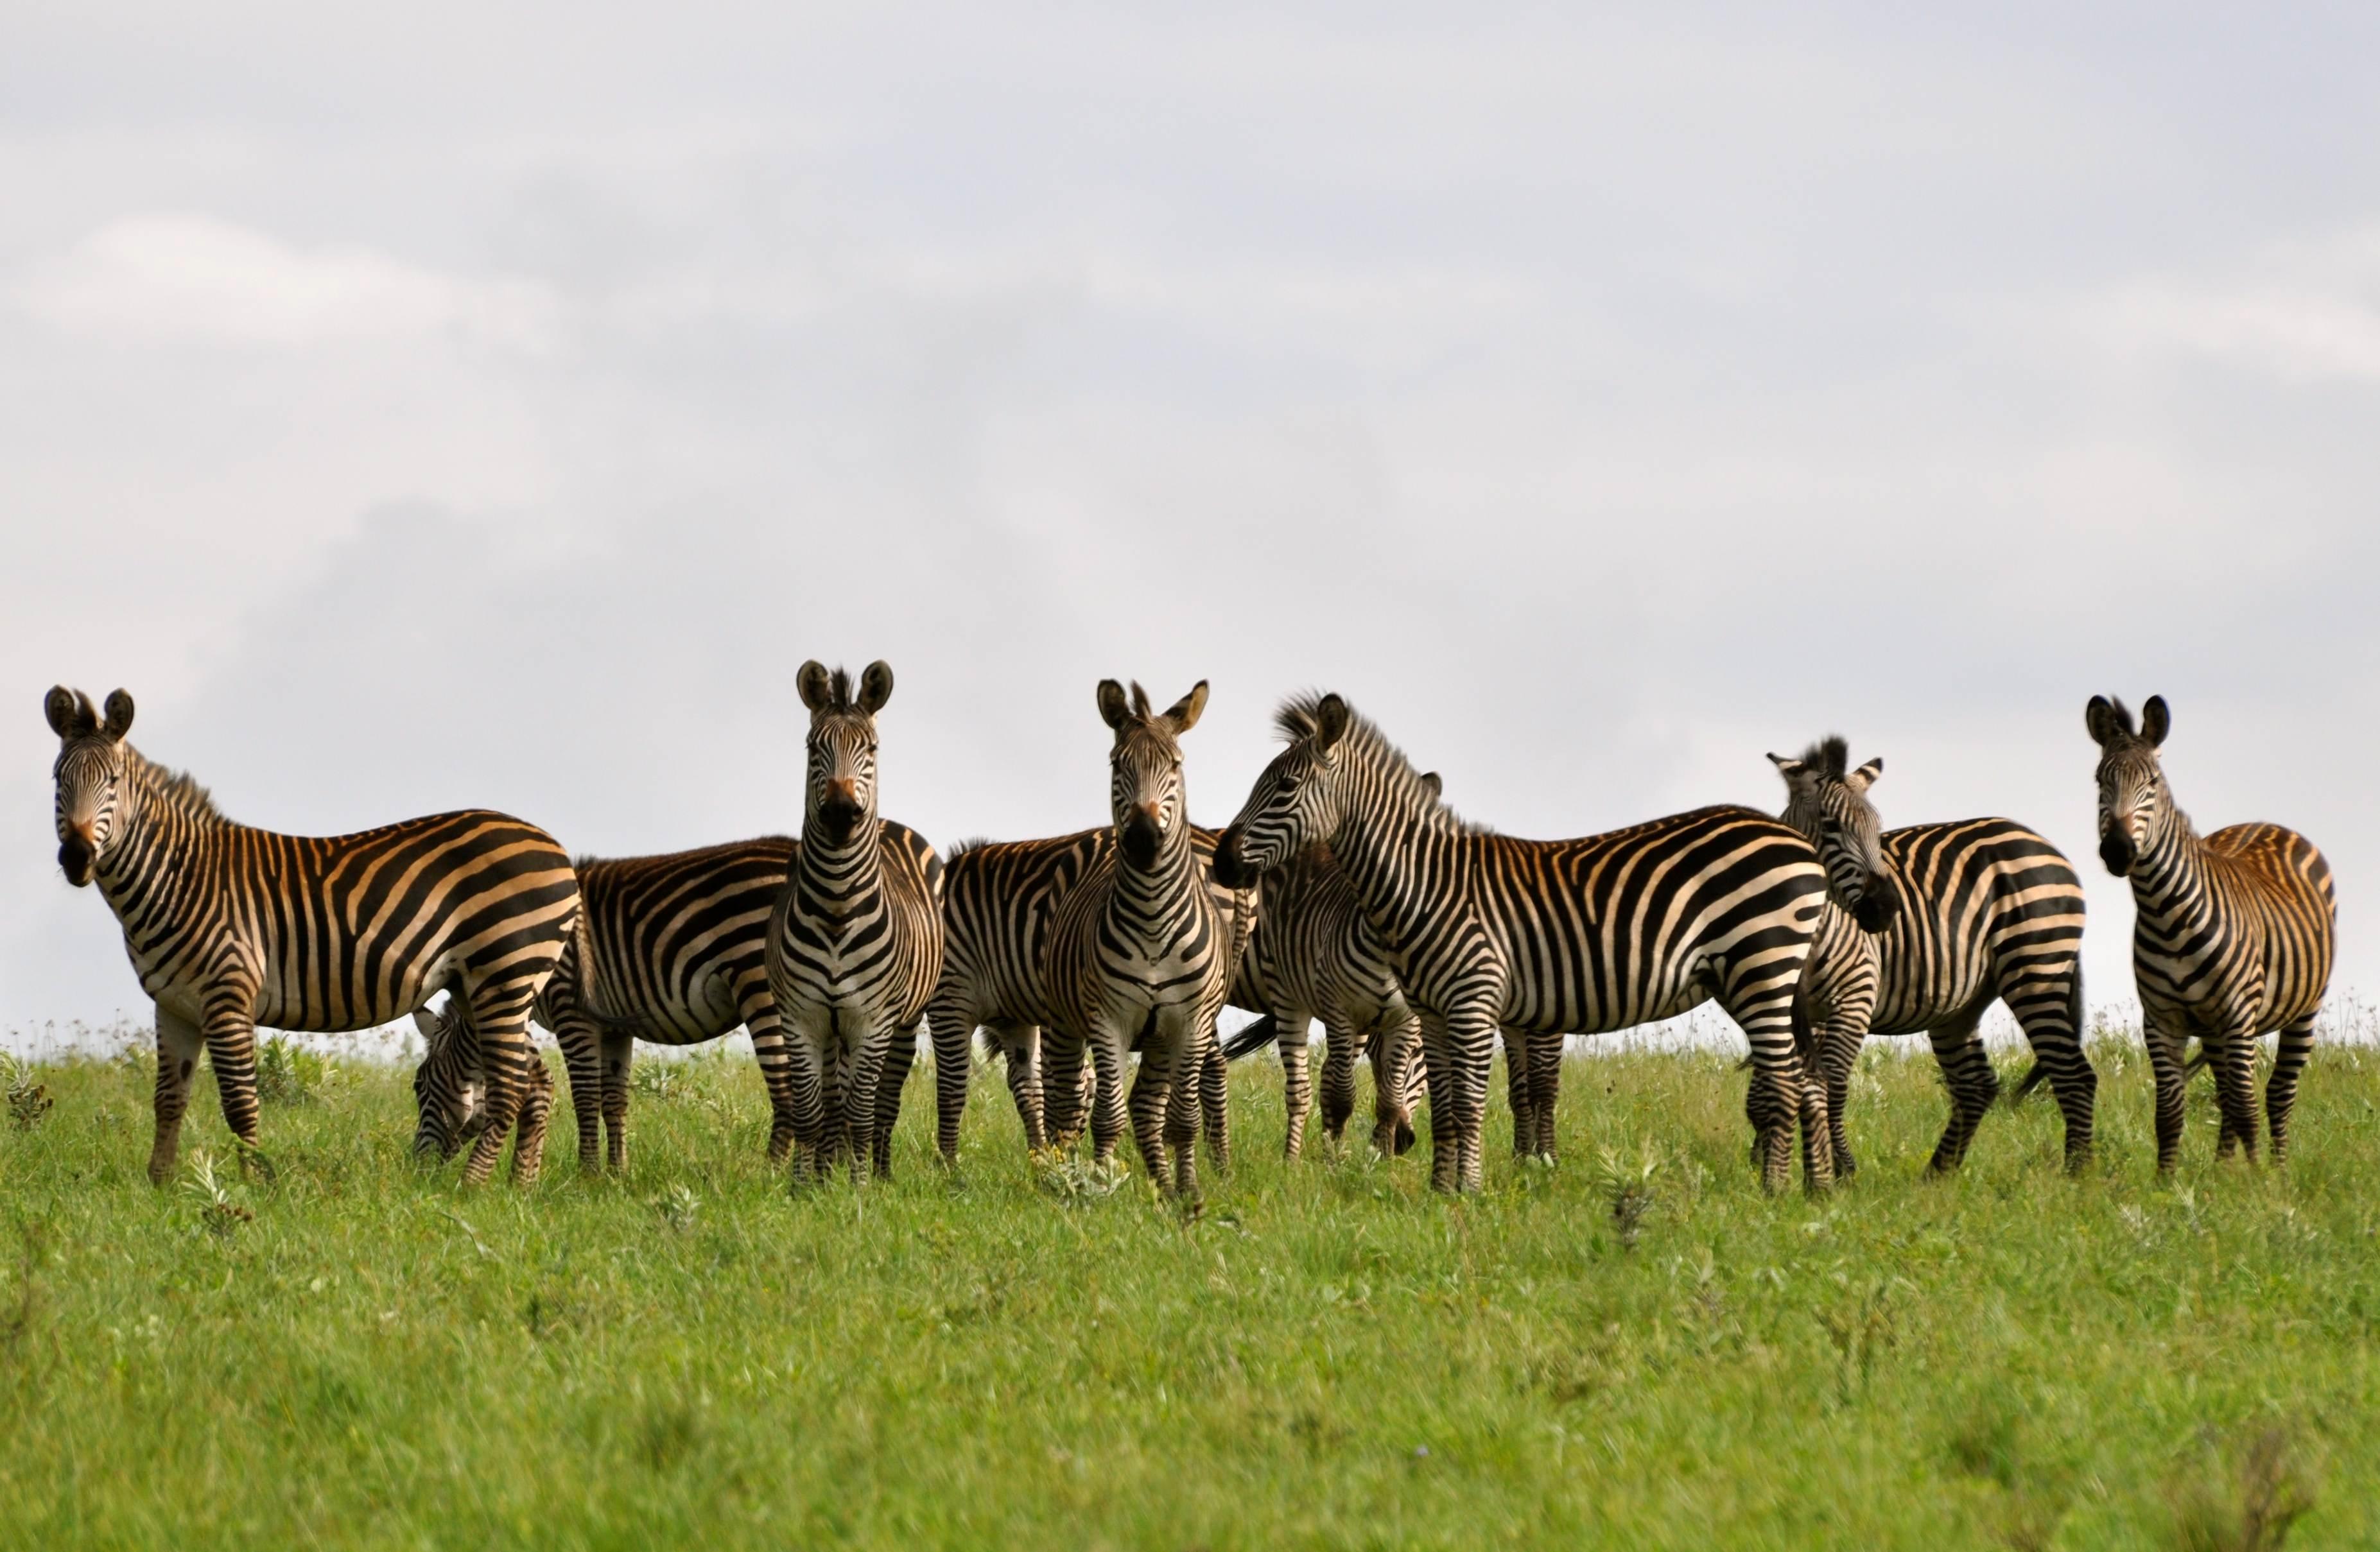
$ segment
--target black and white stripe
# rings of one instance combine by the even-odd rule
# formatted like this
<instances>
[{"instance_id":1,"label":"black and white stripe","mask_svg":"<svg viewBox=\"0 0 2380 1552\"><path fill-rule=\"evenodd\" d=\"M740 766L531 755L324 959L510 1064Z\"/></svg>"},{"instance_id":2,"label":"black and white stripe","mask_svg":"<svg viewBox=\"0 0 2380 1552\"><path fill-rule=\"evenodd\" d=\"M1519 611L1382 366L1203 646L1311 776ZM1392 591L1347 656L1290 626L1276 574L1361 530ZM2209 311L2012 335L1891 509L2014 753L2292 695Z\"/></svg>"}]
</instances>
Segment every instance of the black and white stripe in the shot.
<instances>
[{"instance_id":1,"label":"black and white stripe","mask_svg":"<svg viewBox=\"0 0 2380 1552\"><path fill-rule=\"evenodd\" d=\"M2178 1162L2184 1113L2184 1043L2195 1036L2216 1073L2222 1119L2218 1155L2241 1147L2253 1159L2258 1141L2252 1075L2253 1042L2277 1031L2277 1053L2265 1095L2274 1160L2286 1157L2289 1119L2335 958L2336 906L2331 868L2305 837L2277 825L2246 822L2200 837L2170 794L2158 751L2170 731L2170 713L2160 696L2144 703L2138 730L2122 704L2095 696L2086 708L2086 726L2103 752L2097 770L2102 860L2115 876L2131 879L2136 909L2134 964L2155 1089L2158 1170L2168 1172Z\"/></svg>"},{"instance_id":2,"label":"black and white stripe","mask_svg":"<svg viewBox=\"0 0 2380 1552\"><path fill-rule=\"evenodd\" d=\"M1279 719L1290 744L1261 774L1217 856L1218 874L1231 884L1272 869L1316 843L1328 843L1389 950L1407 1000L1421 1016L1430 1097L1434 1187L1475 1191L1481 1183L1481 1128L1493 1045L1499 1025L1556 1053L1564 1034L1610 1031L1675 1015L1715 997L1747 1034L1756 1068L1801 1117L1805 1177L1815 1187L1832 1177L1824 1089L1804 1080L1792 1038L1791 1003L1825 897L1825 876L1809 843L1779 820L1744 808L1706 808L1577 841L1527 842L1482 832L1459 821L1398 751L1335 696L1293 699ZM1773 1188L1789 1179L1790 1131L1780 1123L1762 1138L1764 1180Z\"/></svg>"},{"instance_id":3,"label":"black and white stripe","mask_svg":"<svg viewBox=\"0 0 2380 1552\"><path fill-rule=\"evenodd\" d=\"M487 809L446 813L334 838L294 837L229 821L196 782L150 763L124 740L135 710L124 690L109 695L103 721L87 697L61 686L48 692L44 711L62 746L55 770L60 865L74 884L96 883L122 925L133 967L157 1007L158 1066L151 1179L162 1182L174 1167L189 1086L202 1042L213 1065L227 1125L246 1146L258 1144L254 1026L329 1033L367 1028L405 1016L444 988L465 1000L483 1059L488 1122L465 1170L473 1183L489 1176L525 1096L530 1006L568 942L580 905L568 855L540 829ZM436 1149L436 1137L417 1137L417 1147Z\"/></svg>"},{"instance_id":4,"label":"black and white stripe","mask_svg":"<svg viewBox=\"0 0 2380 1552\"><path fill-rule=\"evenodd\" d=\"M892 692L892 671L880 661L865 671L856 695L848 674L811 661L801 669L796 684L812 720L808 743L804 829L795 866L772 914L767 939L766 976L787 1042L796 1149L795 1178L825 1174L846 1145L855 1178L891 1173L891 1142L904 1083L915 1056L916 1028L938 981L943 954L941 860L917 832L878 818L876 715Z\"/></svg>"},{"instance_id":5,"label":"black and white stripe","mask_svg":"<svg viewBox=\"0 0 2380 1552\"><path fill-rule=\"evenodd\" d=\"M463 1143L475 1140L486 1128L485 1066L476 1032L469 1027L468 1004L455 998L442 1012L423 1007L413 1013L415 1024L425 1041L425 1054L413 1077L419 1138L442 1159L450 1158ZM515 1122L514 1180L524 1185L533 1184L541 1170L544 1142L555 1092L552 1075L541 1057L532 1050L525 1069L526 1087Z\"/></svg>"}]
</instances>

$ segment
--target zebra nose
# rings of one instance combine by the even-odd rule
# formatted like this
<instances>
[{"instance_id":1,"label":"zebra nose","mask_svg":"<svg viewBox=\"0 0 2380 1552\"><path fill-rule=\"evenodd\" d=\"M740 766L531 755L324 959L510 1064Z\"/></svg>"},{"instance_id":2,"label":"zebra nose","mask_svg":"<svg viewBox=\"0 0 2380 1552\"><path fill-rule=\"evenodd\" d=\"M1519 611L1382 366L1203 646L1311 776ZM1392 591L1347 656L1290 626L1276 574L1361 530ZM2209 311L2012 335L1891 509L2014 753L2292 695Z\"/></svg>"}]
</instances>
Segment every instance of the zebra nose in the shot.
<instances>
[{"instance_id":1,"label":"zebra nose","mask_svg":"<svg viewBox=\"0 0 2380 1552\"><path fill-rule=\"evenodd\" d=\"M1160 806L1154 802L1144 802L1138 806L1138 812L1148 824L1161 833L1165 828Z\"/></svg>"}]
</instances>

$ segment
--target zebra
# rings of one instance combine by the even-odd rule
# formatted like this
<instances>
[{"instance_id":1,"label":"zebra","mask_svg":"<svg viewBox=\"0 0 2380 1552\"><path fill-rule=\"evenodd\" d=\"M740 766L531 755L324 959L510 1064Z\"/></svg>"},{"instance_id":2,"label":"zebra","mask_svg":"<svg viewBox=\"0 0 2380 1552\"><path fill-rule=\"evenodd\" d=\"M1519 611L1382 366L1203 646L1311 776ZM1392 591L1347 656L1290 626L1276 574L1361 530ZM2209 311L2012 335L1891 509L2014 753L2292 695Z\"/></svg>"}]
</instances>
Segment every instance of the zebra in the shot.
<instances>
[{"instance_id":1,"label":"zebra","mask_svg":"<svg viewBox=\"0 0 2380 1552\"><path fill-rule=\"evenodd\" d=\"M1096 1160L1111 1159L1125 1121L1123 1060L1136 1043L1143 1054L1128 1108L1136 1146L1153 1179L1169 1187L1160 1143L1173 1154L1169 1189L1184 1198L1197 1195L1195 1145L1202 1101L1218 1164L1229 1159L1216 1023L1229 989L1245 924L1218 909L1189 823L1179 738L1197 723L1208 697L1205 680L1162 713L1154 712L1144 688L1109 679L1097 687L1098 709L1115 736L1110 758L1113 841L1079 884L1060 900L1045 955L1043 977L1054 1013L1048 1054L1059 1081L1052 1086L1044 1072L1045 1095L1071 1100L1085 1046L1094 1065L1094 1095L1089 1123Z\"/></svg>"},{"instance_id":2,"label":"zebra","mask_svg":"<svg viewBox=\"0 0 2380 1552\"><path fill-rule=\"evenodd\" d=\"M944 952L941 903L942 866L930 844L910 829L879 819L876 716L892 693L892 673L881 660L868 665L855 692L849 674L812 660L799 670L796 687L810 714L802 840L766 929L766 978L788 1047L795 1153L794 1178L824 1177L847 1143L855 1179L891 1176L891 1143L905 1078L916 1053L916 1028L937 982Z\"/></svg>"},{"instance_id":3,"label":"zebra","mask_svg":"<svg viewBox=\"0 0 2380 1552\"><path fill-rule=\"evenodd\" d=\"M617 858L581 858L576 864L584 904L580 928L536 1002L536 1020L556 1034L568 1070L582 1170L624 1170L629 1079L636 1040L677 1047L700 1044L746 1028L772 1108L767 1156L772 1165L785 1163L796 1133L788 1057L768 977L766 957L770 916L793 868L799 843L783 836L766 836L671 854Z\"/></svg>"},{"instance_id":4,"label":"zebra","mask_svg":"<svg viewBox=\"0 0 2380 1552\"><path fill-rule=\"evenodd\" d=\"M1674 1015L1716 996L1746 1034L1757 1067L1801 1121L1805 1180L1817 1190L1832 1177L1824 1088L1804 1079L1791 1036L1791 1001L1825 898L1825 874L1809 843L1784 822L1742 807L1707 807L1575 841L1527 842L1489 834L1461 822L1380 732L1335 695L1295 697L1281 708L1277 723L1290 744L1261 773L1217 854L1217 875L1229 885L1268 873L1315 843L1328 843L1388 948L1407 1000L1421 1015L1430 1098L1433 1187L1473 1192L1481 1186L1481 1127L1492 1045L1500 1024L1559 1059L1562 1034L1605 1032ZM1790 1126L1778 1122L1762 1137L1764 1182L1774 1190L1789 1179Z\"/></svg>"},{"instance_id":5,"label":"zebra","mask_svg":"<svg viewBox=\"0 0 2380 1552\"><path fill-rule=\"evenodd\" d=\"M1354 886L1319 845L1264 876L1259 885L1257 922L1233 982L1230 1002L1262 1015L1223 1047L1226 1059L1237 1059L1276 1043L1283 1068L1286 1120L1284 1157L1295 1159L1301 1153L1310 1101L1306 1038L1310 1020L1320 1017L1326 1032L1322 1117L1328 1135L1338 1140L1354 1109L1354 1062L1359 1045L1373 1060L1376 1095L1373 1146L1384 1154L1401 1153L1413 1141L1412 1114L1424 1073L1418 1058L1419 1021L1405 1000L1383 944L1366 921Z\"/></svg>"},{"instance_id":6,"label":"zebra","mask_svg":"<svg viewBox=\"0 0 2380 1552\"><path fill-rule=\"evenodd\" d=\"M988 1029L1005 1060L1008 1081L1030 1152L1070 1145L1094 1094L1093 1073L1078 1063L1069 1076L1074 1086L1052 1105L1045 1104L1044 1032L1059 1016L1044 979L1049 942L1060 901L1113 853L1113 825L1057 837L1016 842L968 841L953 849L946 862L942 896L946 946L942 975L926 1016L935 1054L939 1151L945 1164L954 1163L971 1071L971 1038L977 1028ZM1256 905L1252 892L1223 890L1212 881L1211 858L1220 831L1192 827L1196 873L1207 882L1213 905L1232 922L1234 938L1245 938ZM1201 1064L1200 1097L1210 1135L1227 1134L1220 1050Z\"/></svg>"},{"instance_id":7,"label":"zebra","mask_svg":"<svg viewBox=\"0 0 2380 1552\"><path fill-rule=\"evenodd\" d=\"M103 719L86 695L57 685L45 696L46 720L62 743L54 771L60 867L73 885L96 884L121 924L132 965L156 1006L158 1063L150 1178L162 1185L178 1160L180 1127L202 1043L214 1068L225 1120L249 1157L260 1145L253 1038L256 1025L311 1032L346 1032L391 1022L448 988L465 1004L483 1058L487 1122L464 1170L470 1184L488 1179L526 1097L529 1009L574 931L581 902L567 854L542 830L487 809L435 815L335 838L289 836L239 825L225 818L196 781L150 762L125 740L134 719L133 698L121 688L107 696ZM417 1153L437 1151L435 1135L417 1134Z\"/></svg>"},{"instance_id":8,"label":"zebra","mask_svg":"<svg viewBox=\"0 0 2380 1552\"><path fill-rule=\"evenodd\" d=\"M2215 1071L2222 1116L2218 1158L2241 1148L2252 1162L2258 1145L2252 1066L2255 1039L2277 1031L2277 1049L2265 1094L2273 1159L2285 1159L2290 1112L2335 958L2336 902L2330 865L2305 837L2277 825L2245 822L2200 837L2165 783L2158 750L2170 732L2170 712L2160 696L2143 704L2138 729L2122 703L2094 696L2086 707L2086 728L2103 751L2096 770L2101 858L2112 875L2131 879L2135 904L2134 965L2155 1085L2158 1172L2169 1173L2178 1162L2184 1111L2184 1042L2195 1035Z\"/></svg>"},{"instance_id":9,"label":"zebra","mask_svg":"<svg viewBox=\"0 0 2380 1552\"><path fill-rule=\"evenodd\" d=\"M412 1020L425 1042L425 1054L412 1079L420 1134L429 1137L440 1159L451 1158L462 1143L475 1139L486 1127L484 1065L475 1032L468 1027L468 1004L451 998L446 1010L416 1009ZM544 1143L554 1096L553 1079L542 1058L532 1052L525 1070L527 1085L515 1124L514 1177L524 1186L534 1184L541 1170Z\"/></svg>"},{"instance_id":10,"label":"zebra","mask_svg":"<svg viewBox=\"0 0 2380 1552\"><path fill-rule=\"evenodd\" d=\"M1951 1100L1951 1114L1927 1168L1939 1174L1961 1164L1979 1122L1998 1097L1998 1084L1976 1030L1991 1003L2004 1000L2036 1053L2038 1070L2051 1078L2064 1115L2066 1168L2080 1171L2091 1158L2096 1077L2082 1049L2083 987L2080 952L2085 899L2071 864L2044 837L2010 818L1984 818L1882 831L1868 793L1884 770L1879 758L1851 770L1846 741L1830 735L1794 758L1770 754L1789 790L1784 820L1811 840L1829 866L1830 899L1803 976L1799 1012L1809 1060L1825 1081L1838 1178L1857 1170L1843 1130L1850 1076L1864 1037L1928 1033ZM1756 1083L1746 1105L1756 1115L1766 1097Z\"/></svg>"}]
</instances>

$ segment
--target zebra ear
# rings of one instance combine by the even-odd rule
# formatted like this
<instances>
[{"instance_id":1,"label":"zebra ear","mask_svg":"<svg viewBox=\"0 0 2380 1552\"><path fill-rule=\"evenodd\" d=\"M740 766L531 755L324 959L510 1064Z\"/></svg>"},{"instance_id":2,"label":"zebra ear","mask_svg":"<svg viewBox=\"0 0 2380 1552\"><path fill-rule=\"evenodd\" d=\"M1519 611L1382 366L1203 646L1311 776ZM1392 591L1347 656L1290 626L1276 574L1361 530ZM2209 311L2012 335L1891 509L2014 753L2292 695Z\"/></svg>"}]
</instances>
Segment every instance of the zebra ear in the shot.
<instances>
[{"instance_id":1,"label":"zebra ear","mask_svg":"<svg viewBox=\"0 0 2380 1552\"><path fill-rule=\"evenodd\" d=\"M444 1036L445 1023L442 1016L425 1006L413 1010L412 1019L419 1033L434 1048Z\"/></svg>"},{"instance_id":2,"label":"zebra ear","mask_svg":"<svg viewBox=\"0 0 2380 1552\"><path fill-rule=\"evenodd\" d=\"M871 717L888 702L892 690L893 678L888 663L880 660L873 662L863 672L856 709Z\"/></svg>"},{"instance_id":3,"label":"zebra ear","mask_svg":"<svg viewBox=\"0 0 2380 1552\"><path fill-rule=\"evenodd\" d=\"M44 697L45 715L52 730L63 740L90 735L98 729L98 720L87 697L60 685L53 687Z\"/></svg>"},{"instance_id":4,"label":"zebra ear","mask_svg":"<svg viewBox=\"0 0 2380 1552\"><path fill-rule=\"evenodd\" d=\"M2131 719L2120 707L2102 696L2094 696L2086 706L2086 727L2094 740L2105 747L2120 735L2129 735L2131 732Z\"/></svg>"},{"instance_id":5,"label":"zebra ear","mask_svg":"<svg viewBox=\"0 0 2380 1552\"><path fill-rule=\"evenodd\" d=\"M104 704L105 719L102 731L112 741L120 741L128 732L134 718L134 703L128 692L119 687L108 696Z\"/></svg>"},{"instance_id":6,"label":"zebra ear","mask_svg":"<svg viewBox=\"0 0 2380 1552\"><path fill-rule=\"evenodd\" d=\"M1103 720L1111 729L1121 730L1132 714L1123 684L1112 679L1099 681L1097 693L1099 708Z\"/></svg>"},{"instance_id":7,"label":"zebra ear","mask_svg":"<svg viewBox=\"0 0 2380 1552\"><path fill-rule=\"evenodd\" d=\"M1864 763L1845 778L1845 783L1855 792L1864 794L1881 776L1883 770L1882 758L1878 758Z\"/></svg>"},{"instance_id":8,"label":"zebra ear","mask_svg":"<svg viewBox=\"0 0 2380 1552\"><path fill-rule=\"evenodd\" d=\"M1351 715L1344 699L1335 693L1325 695L1317 707L1315 731L1312 736L1315 750L1327 754L1344 735L1350 724Z\"/></svg>"},{"instance_id":9,"label":"zebra ear","mask_svg":"<svg viewBox=\"0 0 2380 1552\"><path fill-rule=\"evenodd\" d=\"M2170 716L2168 708L2161 696L2152 696L2143 707L2141 721L2141 734L2153 747L2161 746L2170 731Z\"/></svg>"},{"instance_id":10,"label":"zebra ear","mask_svg":"<svg viewBox=\"0 0 2380 1552\"><path fill-rule=\"evenodd\" d=\"M1443 782L1441 774L1433 770L1422 774L1420 781L1433 798L1442 799L1443 792Z\"/></svg>"},{"instance_id":11,"label":"zebra ear","mask_svg":"<svg viewBox=\"0 0 2380 1552\"><path fill-rule=\"evenodd\" d=\"M1161 719L1177 736L1192 729L1199 720L1208 697L1208 683L1202 679L1189 692L1164 713Z\"/></svg>"},{"instance_id":12,"label":"zebra ear","mask_svg":"<svg viewBox=\"0 0 2380 1552\"><path fill-rule=\"evenodd\" d=\"M814 714L828 709L833 703L829 671L818 660L809 660L803 664L797 674L797 689L805 707Z\"/></svg>"},{"instance_id":13,"label":"zebra ear","mask_svg":"<svg viewBox=\"0 0 2380 1552\"><path fill-rule=\"evenodd\" d=\"M1800 759L1785 757L1770 752L1767 756L1788 783L1789 788L1798 789L1807 783L1809 774L1806 763Z\"/></svg>"}]
</instances>

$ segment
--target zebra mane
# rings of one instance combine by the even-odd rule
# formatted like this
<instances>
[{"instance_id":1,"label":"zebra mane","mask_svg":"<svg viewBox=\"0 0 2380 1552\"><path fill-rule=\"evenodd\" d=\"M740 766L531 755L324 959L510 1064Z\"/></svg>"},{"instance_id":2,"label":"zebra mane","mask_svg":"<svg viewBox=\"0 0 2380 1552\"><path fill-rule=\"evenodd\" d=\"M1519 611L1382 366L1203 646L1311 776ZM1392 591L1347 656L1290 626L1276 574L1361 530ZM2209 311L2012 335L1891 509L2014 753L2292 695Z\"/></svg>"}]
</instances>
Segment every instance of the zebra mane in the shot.
<instances>
[{"instance_id":1,"label":"zebra mane","mask_svg":"<svg viewBox=\"0 0 2380 1552\"><path fill-rule=\"evenodd\" d=\"M175 770L144 757L128 744L123 747L140 773L152 795L188 816L204 821L232 823L215 804L210 790L187 772Z\"/></svg>"},{"instance_id":2,"label":"zebra mane","mask_svg":"<svg viewBox=\"0 0 2380 1552\"><path fill-rule=\"evenodd\" d=\"M1348 709L1349 726L1340 745L1360 750L1366 760L1385 772L1393 790L1412 800L1422 812L1434 815L1469 833L1488 834L1487 828L1465 821L1444 801L1442 792L1431 784L1401 749L1390 742L1375 724L1350 705ZM1325 692L1305 691L1285 700L1276 712L1276 729L1291 743L1312 735L1318 724L1318 709Z\"/></svg>"},{"instance_id":3,"label":"zebra mane","mask_svg":"<svg viewBox=\"0 0 2380 1552\"><path fill-rule=\"evenodd\" d=\"M1848 747L1846 739L1841 734L1829 734L1821 740L1809 746L1800 758L1800 762L1824 777L1839 781L1844 779L1848 772Z\"/></svg>"},{"instance_id":4,"label":"zebra mane","mask_svg":"<svg viewBox=\"0 0 2380 1552\"><path fill-rule=\"evenodd\" d=\"M941 855L946 867L962 855L977 850L992 843L990 837L978 835L966 838L946 848Z\"/></svg>"}]
</instances>

